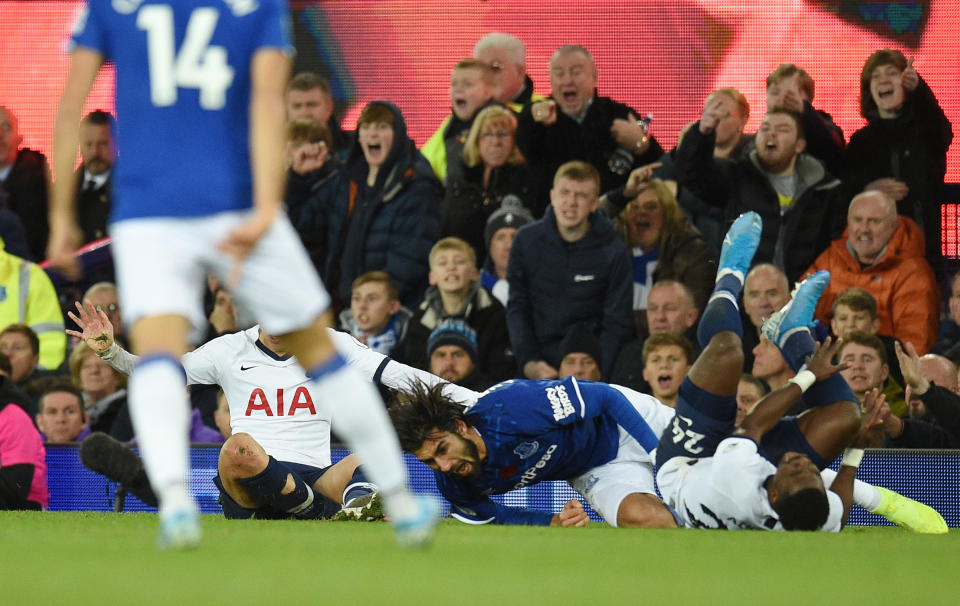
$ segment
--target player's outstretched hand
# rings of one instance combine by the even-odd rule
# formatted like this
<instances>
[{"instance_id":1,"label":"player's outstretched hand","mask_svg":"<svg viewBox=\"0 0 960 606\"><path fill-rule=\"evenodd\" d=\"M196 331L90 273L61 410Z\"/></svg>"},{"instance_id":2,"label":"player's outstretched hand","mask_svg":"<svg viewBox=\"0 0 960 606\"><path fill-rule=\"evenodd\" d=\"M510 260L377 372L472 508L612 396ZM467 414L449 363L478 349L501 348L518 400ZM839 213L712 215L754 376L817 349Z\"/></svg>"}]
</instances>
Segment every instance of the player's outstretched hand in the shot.
<instances>
[{"instance_id":1,"label":"player's outstretched hand","mask_svg":"<svg viewBox=\"0 0 960 606\"><path fill-rule=\"evenodd\" d=\"M96 353L107 351L114 341L114 329L106 313L102 310L97 310L89 300L85 300L82 305L80 301L74 302L79 314L69 311L68 315L80 328L82 332L66 329L67 334L81 339Z\"/></svg>"},{"instance_id":2,"label":"player's outstretched hand","mask_svg":"<svg viewBox=\"0 0 960 606\"><path fill-rule=\"evenodd\" d=\"M850 365L846 363L834 364L832 361L839 349L842 343L842 339L838 339L834 342L831 337L827 337L823 343L816 343L813 354L806 359L806 364L807 370L811 371L815 376L817 381L821 381L846 368Z\"/></svg>"},{"instance_id":3,"label":"player's outstretched hand","mask_svg":"<svg viewBox=\"0 0 960 606\"><path fill-rule=\"evenodd\" d=\"M584 510L582 503L577 499L571 499L558 514L554 515L550 525L552 526L573 527L579 527L586 526L589 522L589 516Z\"/></svg>"}]
</instances>

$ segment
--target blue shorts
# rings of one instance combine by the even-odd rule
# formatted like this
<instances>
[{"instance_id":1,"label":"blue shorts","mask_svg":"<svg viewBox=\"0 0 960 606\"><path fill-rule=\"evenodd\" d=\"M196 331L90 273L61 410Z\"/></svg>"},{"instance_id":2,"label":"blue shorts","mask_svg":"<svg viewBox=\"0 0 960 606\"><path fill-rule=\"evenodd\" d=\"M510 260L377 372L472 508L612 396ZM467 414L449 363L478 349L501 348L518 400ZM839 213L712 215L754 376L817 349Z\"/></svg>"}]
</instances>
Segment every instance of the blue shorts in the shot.
<instances>
[{"instance_id":1,"label":"blue shorts","mask_svg":"<svg viewBox=\"0 0 960 606\"><path fill-rule=\"evenodd\" d=\"M736 405L735 397L724 397L709 393L695 385L689 378L685 378L679 390L675 416L662 434L657 450L657 468L675 456L705 458L713 455L719 442L732 434L735 429ZM806 454L821 470L829 466L830 462L825 460L808 442L799 427L796 416L790 416L783 419L764 435L758 448L761 455L776 465L783 453L791 451Z\"/></svg>"},{"instance_id":2,"label":"blue shorts","mask_svg":"<svg viewBox=\"0 0 960 606\"><path fill-rule=\"evenodd\" d=\"M776 465L783 454L791 451L806 454L815 465L821 470L829 466L831 462L826 460L818 453L814 449L806 439L798 425L797 416L789 416L784 418L762 437L759 447L759 454Z\"/></svg>"},{"instance_id":3,"label":"blue shorts","mask_svg":"<svg viewBox=\"0 0 960 606\"><path fill-rule=\"evenodd\" d=\"M295 518L292 514L285 511L280 511L268 505L264 505L258 508L247 508L238 504L225 490L218 473L213 479L220 492L219 502L227 519L282 519ZM322 476L330 467L323 468L297 463L281 461L290 471L312 488L314 482ZM322 518L328 518L340 510L341 506L323 495L315 492L315 499L320 499L322 503Z\"/></svg>"},{"instance_id":4,"label":"blue shorts","mask_svg":"<svg viewBox=\"0 0 960 606\"><path fill-rule=\"evenodd\" d=\"M731 435L735 428L736 412L736 400L734 396L719 396L708 392L697 386L688 378L684 378L678 393L675 416L662 434L657 450L657 467L661 466L668 460L677 456L705 458L713 455L719 442Z\"/></svg>"}]
</instances>

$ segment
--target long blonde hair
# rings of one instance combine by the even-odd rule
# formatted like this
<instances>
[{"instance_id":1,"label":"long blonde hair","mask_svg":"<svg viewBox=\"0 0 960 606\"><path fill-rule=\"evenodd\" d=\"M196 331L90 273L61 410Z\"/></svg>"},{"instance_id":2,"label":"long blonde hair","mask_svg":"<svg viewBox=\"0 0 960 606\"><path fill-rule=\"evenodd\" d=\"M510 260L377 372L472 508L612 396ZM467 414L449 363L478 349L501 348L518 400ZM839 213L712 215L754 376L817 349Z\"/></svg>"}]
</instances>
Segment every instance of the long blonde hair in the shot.
<instances>
[{"instance_id":1,"label":"long blonde hair","mask_svg":"<svg viewBox=\"0 0 960 606\"><path fill-rule=\"evenodd\" d=\"M465 142L463 152L464 163L469 167L475 167L482 163L479 150L479 142L481 130L489 123L496 122L501 122L506 124L515 136L517 128L517 119L514 113L506 107L498 105L491 105L480 111L474 120L473 124ZM514 147L506 163L513 165L524 164L526 160L514 141Z\"/></svg>"}]
</instances>

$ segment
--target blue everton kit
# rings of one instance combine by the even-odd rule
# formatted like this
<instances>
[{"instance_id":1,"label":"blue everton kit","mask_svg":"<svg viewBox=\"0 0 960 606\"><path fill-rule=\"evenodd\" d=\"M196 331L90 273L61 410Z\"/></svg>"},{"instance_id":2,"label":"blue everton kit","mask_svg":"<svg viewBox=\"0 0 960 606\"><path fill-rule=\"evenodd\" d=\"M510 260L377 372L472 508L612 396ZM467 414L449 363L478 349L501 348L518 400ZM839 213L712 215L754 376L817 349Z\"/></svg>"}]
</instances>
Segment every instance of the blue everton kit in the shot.
<instances>
[{"instance_id":1,"label":"blue everton kit","mask_svg":"<svg viewBox=\"0 0 960 606\"><path fill-rule=\"evenodd\" d=\"M438 488L453 507L452 515L464 521L476 523L550 524L552 513L501 506L488 497L492 494L501 494L546 480L569 480L617 457L621 426L648 454L657 447L657 435L634 405L618 390L606 384L581 381L569 377L561 381L551 380L531 381L513 380L500 383L484 393L467 412L467 420L479 433L487 448L487 456L477 478L462 478L435 471Z\"/></svg>"},{"instance_id":2,"label":"blue everton kit","mask_svg":"<svg viewBox=\"0 0 960 606\"><path fill-rule=\"evenodd\" d=\"M114 195L111 221L148 217L195 217L251 208L252 199L248 133L251 59L259 48L276 48L292 53L287 2L277 0L90 0L74 31L70 45L91 48L116 65L117 146L120 154L112 176Z\"/></svg>"}]
</instances>

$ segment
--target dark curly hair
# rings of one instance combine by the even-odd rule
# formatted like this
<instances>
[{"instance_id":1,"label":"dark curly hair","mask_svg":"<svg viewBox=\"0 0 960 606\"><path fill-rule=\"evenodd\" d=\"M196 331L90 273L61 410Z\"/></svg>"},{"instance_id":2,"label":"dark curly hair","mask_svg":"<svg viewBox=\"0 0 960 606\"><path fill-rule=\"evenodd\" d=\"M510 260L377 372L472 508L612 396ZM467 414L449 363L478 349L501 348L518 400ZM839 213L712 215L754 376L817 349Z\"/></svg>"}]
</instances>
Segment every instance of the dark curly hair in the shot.
<instances>
[{"instance_id":1,"label":"dark curly hair","mask_svg":"<svg viewBox=\"0 0 960 606\"><path fill-rule=\"evenodd\" d=\"M403 450L409 452L413 452L419 449L427 439L436 437L438 433L447 432L458 433L458 421L468 422L464 407L450 399L444 392L446 384L441 382L431 386L419 381L413 381L394 396L394 400L389 409L389 414Z\"/></svg>"},{"instance_id":2,"label":"dark curly hair","mask_svg":"<svg viewBox=\"0 0 960 606\"><path fill-rule=\"evenodd\" d=\"M829 510L828 498L824 490L816 488L806 488L779 500L774 507L785 530L803 530L812 531L819 530L827 521Z\"/></svg>"}]
</instances>

